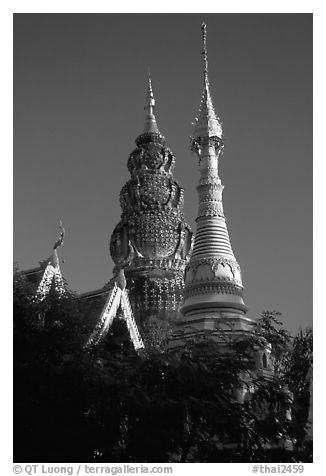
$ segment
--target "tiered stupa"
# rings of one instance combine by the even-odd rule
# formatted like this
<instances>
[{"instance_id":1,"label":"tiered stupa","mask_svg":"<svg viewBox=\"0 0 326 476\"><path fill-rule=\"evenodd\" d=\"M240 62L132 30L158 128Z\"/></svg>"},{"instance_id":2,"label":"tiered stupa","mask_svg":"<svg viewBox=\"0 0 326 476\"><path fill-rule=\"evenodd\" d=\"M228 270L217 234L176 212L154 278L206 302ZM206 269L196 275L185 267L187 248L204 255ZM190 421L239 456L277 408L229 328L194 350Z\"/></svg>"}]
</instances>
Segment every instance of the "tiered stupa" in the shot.
<instances>
[{"instance_id":1,"label":"tiered stupa","mask_svg":"<svg viewBox=\"0 0 326 476\"><path fill-rule=\"evenodd\" d=\"M166 140L159 131L154 113L155 103L150 76L149 78L145 109L146 114L144 130L136 139L137 148L129 155L128 168L132 178L122 187L120 194L120 202L122 210L121 220L112 233L110 245L111 256L117 267L122 260L125 264L124 269L131 305L136 321L140 325L150 316L174 322L178 321L184 283L184 272L191 248L192 236L190 228L185 221L183 213L184 191L174 179L172 174L175 158L170 149L166 147Z\"/></svg>"},{"instance_id":2,"label":"tiered stupa","mask_svg":"<svg viewBox=\"0 0 326 476\"><path fill-rule=\"evenodd\" d=\"M195 121L192 138L192 151L196 153L199 159L200 179L197 189L199 196L199 208L198 212L194 248L185 272L185 280L184 301L181 311L184 315L185 326L189 329L208 329L212 330L221 325L234 330L249 330L253 322L245 316L247 308L243 300L243 287L240 267L234 255L231 245L223 209L222 198L223 185L219 176L218 168L224 145L221 121L215 112L211 96L208 75L208 66L206 44L206 26L203 22L204 87L198 117Z\"/></svg>"}]
</instances>

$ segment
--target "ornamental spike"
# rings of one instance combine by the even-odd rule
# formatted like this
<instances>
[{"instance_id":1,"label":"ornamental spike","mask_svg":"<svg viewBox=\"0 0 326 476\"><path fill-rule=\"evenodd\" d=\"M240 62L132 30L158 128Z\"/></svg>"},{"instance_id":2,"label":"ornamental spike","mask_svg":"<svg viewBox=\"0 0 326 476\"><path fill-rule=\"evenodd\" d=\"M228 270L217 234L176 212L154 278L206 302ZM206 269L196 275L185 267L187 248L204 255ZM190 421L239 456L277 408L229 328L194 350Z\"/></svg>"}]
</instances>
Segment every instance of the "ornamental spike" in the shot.
<instances>
[{"instance_id":1,"label":"ornamental spike","mask_svg":"<svg viewBox=\"0 0 326 476\"><path fill-rule=\"evenodd\" d=\"M205 138L214 137L221 139L222 137L222 125L220 120L216 115L212 100L209 86L208 71L208 59L206 42L207 38L207 32L206 25L203 21L201 29L202 33L203 49L202 53L203 57L204 86L198 116L195 121L193 132L193 142L197 142Z\"/></svg>"},{"instance_id":2,"label":"ornamental spike","mask_svg":"<svg viewBox=\"0 0 326 476\"><path fill-rule=\"evenodd\" d=\"M203 22L202 25L201 30L202 28L203 47L203 52L202 52L204 60L204 85L208 84L208 62L207 49L206 45L207 31L205 22Z\"/></svg>"},{"instance_id":3,"label":"ornamental spike","mask_svg":"<svg viewBox=\"0 0 326 476\"><path fill-rule=\"evenodd\" d=\"M159 133L159 132L154 113L155 101L153 92L151 78L150 73L150 69L148 66L148 85L147 89L146 100L144 109L146 113L145 120L144 131L142 132L147 133L153 133L151 132Z\"/></svg>"}]
</instances>

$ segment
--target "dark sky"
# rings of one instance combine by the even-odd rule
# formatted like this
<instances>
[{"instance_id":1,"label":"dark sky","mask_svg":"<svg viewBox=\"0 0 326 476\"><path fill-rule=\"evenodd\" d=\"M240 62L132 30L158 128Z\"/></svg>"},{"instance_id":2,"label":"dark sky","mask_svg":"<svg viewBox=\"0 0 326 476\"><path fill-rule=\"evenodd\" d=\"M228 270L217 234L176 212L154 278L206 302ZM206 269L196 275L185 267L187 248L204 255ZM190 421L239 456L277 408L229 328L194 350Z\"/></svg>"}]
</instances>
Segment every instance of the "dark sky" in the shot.
<instances>
[{"instance_id":1,"label":"dark sky","mask_svg":"<svg viewBox=\"0 0 326 476\"><path fill-rule=\"evenodd\" d=\"M197 207L198 160L188 149L191 126L199 107L202 89L201 22L206 20L210 83L216 111L222 119L225 138L225 151L219 168L224 187L224 208L233 249L242 270L249 315L257 317L264 308L283 312L285 325L293 332L312 323L312 14L14 14L14 258L22 269L33 267L48 256L57 237L59 218L64 224L67 235L59 256L65 260L61 268L72 289L81 292L101 287L111 278L112 264L109 254L109 237L120 216L119 191L129 177L126 165L129 153L135 148L134 138L142 131L144 120L143 110L148 66L150 66L157 107L156 114L159 127L176 157L175 177L185 189L185 216L194 229Z\"/></svg>"}]
</instances>

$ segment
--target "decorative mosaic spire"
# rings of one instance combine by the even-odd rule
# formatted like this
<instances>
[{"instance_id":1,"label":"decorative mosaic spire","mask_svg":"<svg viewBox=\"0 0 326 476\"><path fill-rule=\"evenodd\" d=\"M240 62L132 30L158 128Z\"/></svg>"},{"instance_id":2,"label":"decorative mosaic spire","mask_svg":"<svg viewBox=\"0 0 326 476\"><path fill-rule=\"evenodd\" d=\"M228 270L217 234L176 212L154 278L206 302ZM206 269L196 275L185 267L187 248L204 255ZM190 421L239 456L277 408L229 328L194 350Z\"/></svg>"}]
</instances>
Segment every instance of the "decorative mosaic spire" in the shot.
<instances>
[{"instance_id":1,"label":"decorative mosaic spire","mask_svg":"<svg viewBox=\"0 0 326 476\"><path fill-rule=\"evenodd\" d=\"M155 103L150 76L149 74L145 110L145 126L143 131L136 139L136 148L131 153L128 160L128 169L131 176L120 192L120 204L122 209L121 220L112 233L110 244L110 250L113 261L118 267L120 259L129 259L124 269L132 308L137 324L141 326L146 319L153 316L172 321L179 318L178 309L182 301L183 281L184 270L190 254L192 233L183 216L184 191L173 176L175 158L171 150L166 146L165 138L159 131L154 113Z\"/></svg>"},{"instance_id":2,"label":"decorative mosaic spire","mask_svg":"<svg viewBox=\"0 0 326 476\"><path fill-rule=\"evenodd\" d=\"M192 150L199 156L200 179L197 188L199 196L199 206L194 247L189 263L186 267L185 277L184 303L181 311L185 316L205 310L220 309L243 313L247 311L242 298L242 282L240 268L235 258L230 241L223 209L222 198L223 186L219 177L218 169L219 159L223 150L222 129L220 121L216 115L210 93L208 75L208 65L206 43L206 26L204 22L202 26L203 42L204 72L204 89L200 105L199 116L195 121L192 139Z\"/></svg>"}]
</instances>

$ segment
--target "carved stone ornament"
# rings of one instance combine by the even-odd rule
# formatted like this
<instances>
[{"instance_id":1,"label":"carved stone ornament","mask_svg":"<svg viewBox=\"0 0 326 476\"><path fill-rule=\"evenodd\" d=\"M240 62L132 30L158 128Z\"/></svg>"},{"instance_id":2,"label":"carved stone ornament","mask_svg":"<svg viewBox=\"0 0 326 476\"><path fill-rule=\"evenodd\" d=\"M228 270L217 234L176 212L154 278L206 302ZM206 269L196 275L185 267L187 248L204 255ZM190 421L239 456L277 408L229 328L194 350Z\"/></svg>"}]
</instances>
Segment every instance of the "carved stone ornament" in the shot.
<instances>
[{"instance_id":1,"label":"carved stone ornament","mask_svg":"<svg viewBox=\"0 0 326 476\"><path fill-rule=\"evenodd\" d=\"M169 148L165 147L158 143L149 141L144 144L142 144L131 153L129 157L127 166L130 173L132 175L140 171L151 171L170 175L171 174L175 164L175 157Z\"/></svg>"},{"instance_id":2,"label":"carved stone ornament","mask_svg":"<svg viewBox=\"0 0 326 476\"><path fill-rule=\"evenodd\" d=\"M243 287L236 285L231 281L227 282L220 281L222 282L208 281L210 282L202 282L191 284L186 286L183 293L185 299L194 296L201 294L229 294L241 297L243 296Z\"/></svg>"},{"instance_id":3,"label":"carved stone ornament","mask_svg":"<svg viewBox=\"0 0 326 476\"><path fill-rule=\"evenodd\" d=\"M220 256L221 257L203 258L196 260L190 261L186 267L185 273L192 271L195 277L196 272L199 267L206 266L208 265L214 274L215 278L220 278L219 273L219 269L218 271L219 266L228 266L232 273L234 279L241 287L241 282L237 278L237 274L241 273L240 267L236 260Z\"/></svg>"},{"instance_id":4,"label":"carved stone ornament","mask_svg":"<svg viewBox=\"0 0 326 476\"><path fill-rule=\"evenodd\" d=\"M201 202L199 206L198 218L205 216L218 216L222 218L224 218L223 207L222 202Z\"/></svg>"},{"instance_id":5,"label":"carved stone ornament","mask_svg":"<svg viewBox=\"0 0 326 476\"><path fill-rule=\"evenodd\" d=\"M224 145L222 139L216 136L207 136L203 137L197 137L192 139L191 144L191 150L199 155L200 155L202 149L205 147L209 146L214 147L215 152L219 155L222 151L224 147Z\"/></svg>"}]
</instances>

